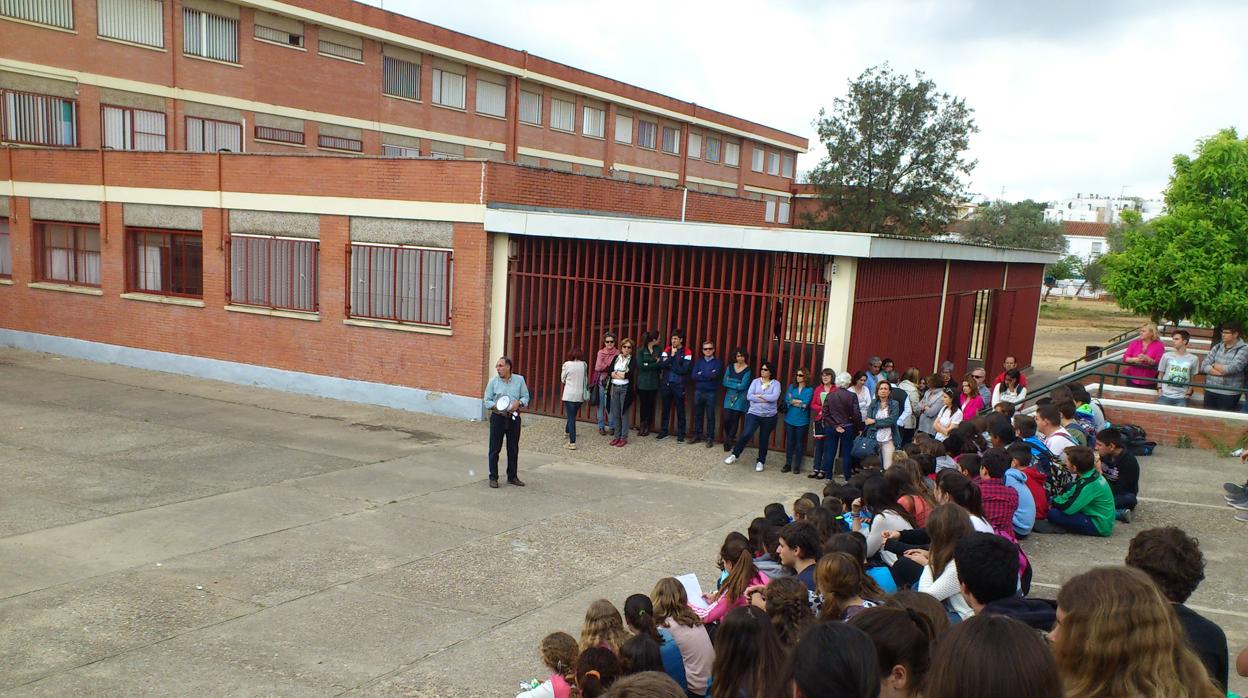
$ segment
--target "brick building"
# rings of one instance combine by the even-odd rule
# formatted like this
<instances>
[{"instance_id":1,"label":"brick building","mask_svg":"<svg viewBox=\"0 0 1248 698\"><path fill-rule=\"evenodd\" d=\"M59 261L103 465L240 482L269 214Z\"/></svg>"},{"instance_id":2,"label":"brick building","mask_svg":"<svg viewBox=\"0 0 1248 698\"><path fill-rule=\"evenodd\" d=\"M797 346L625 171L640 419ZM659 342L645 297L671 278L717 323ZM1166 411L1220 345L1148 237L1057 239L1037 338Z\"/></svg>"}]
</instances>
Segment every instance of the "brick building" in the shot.
<instances>
[{"instance_id":1,"label":"brick building","mask_svg":"<svg viewBox=\"0 0 1248 698\"><path fill-rule=\"evenodd\" d=\"M1045 254L790 228L794 157L807 146L799 137L357 3L307 0L50 0L0 6L0 124L9 147L0 148L0 344L469 418L480 418L478 395L497 355L513 353L543 412L558 411L558 366L569 346L592 350L605 329L638 337L643 330L687 327L693 341L709 339L778 360L786 375L796 366L854 368L875 352L927 370L946 357L963 367L1013 353L1029 361Z\"/></svg>"}]
</instances>

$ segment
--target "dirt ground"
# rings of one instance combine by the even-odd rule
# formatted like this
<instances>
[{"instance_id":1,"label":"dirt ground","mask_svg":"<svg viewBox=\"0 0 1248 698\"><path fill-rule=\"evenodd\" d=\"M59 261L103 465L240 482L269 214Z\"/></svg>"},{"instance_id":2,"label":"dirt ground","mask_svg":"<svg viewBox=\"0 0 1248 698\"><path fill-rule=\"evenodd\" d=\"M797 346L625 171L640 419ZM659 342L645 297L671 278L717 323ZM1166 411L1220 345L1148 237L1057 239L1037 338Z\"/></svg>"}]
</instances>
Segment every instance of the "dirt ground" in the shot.
<instances>
[{"instance_id":1,"label":"dirt ground","mask_svg":"<svg viewBox=\"0 0 1248 698\"><path fill-rule=\"evenodd\" d=\"M1062 299L1054 299L1041 304L1032 362L1035 372L1055 372L1062 365L1082 355L1088 345L1102 345L1111 337L1147 322L1147 318L1139 317L1121 309L1113 301Z\"/></svg>"}]
</instances>

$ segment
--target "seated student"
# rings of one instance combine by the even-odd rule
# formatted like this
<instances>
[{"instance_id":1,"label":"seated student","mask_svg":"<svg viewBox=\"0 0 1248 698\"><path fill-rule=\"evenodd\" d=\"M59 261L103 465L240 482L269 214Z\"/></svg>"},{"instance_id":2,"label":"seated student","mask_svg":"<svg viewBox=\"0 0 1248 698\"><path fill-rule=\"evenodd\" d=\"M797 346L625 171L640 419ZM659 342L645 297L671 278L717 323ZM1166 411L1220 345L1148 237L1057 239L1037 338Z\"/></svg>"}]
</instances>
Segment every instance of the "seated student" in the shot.
<instances>
[{"instance_id":1,"label":"seated student","mask_svg":"<svg viewBox=\"0 0 1248 698\"><path fill-rule=\"evenodd\" d=\"M781 563L795 572L797 579L805 585L809 593L809 600L813 611L817 614L819 606L817 588L815 582L815 567L820 555L821 539L812 523L801 521L790 524L779 532L780 543L777 549Z\"/></svg>"},{"instance_id":2,"label":"seated student","mask_svg":"<svg viewBox=\"0 0 1248 698\"><path fill-rule=\"evenodd\" d=\"M705 596L705 600L711 605L707 608L694 608L694 611L704 623L713 623L724 617L730 610L748 603L745 593L750 586L765 585L771 580L754 566L753 557L747 541L733 539L728 541L721 549L721 555L728 575L720 589Z\"/></svg>"},{"instance_id":3,"label":"seated student","mask_svg":"<svg viewBox=\"0 0 1248 698\"><path fill-rule=\"evenodd\" d=\"M808 513L815 508L816 504L812 502L804 496L795 500L793 507L793 518L795 522L799 522L803 520Z\"/></svg>"},{"instance_id":4,"label":"seated student","mask_svg":"<svg viewBox=\"0 0 1248 698\"><path fill-rule=\"evenodd\" d=\"M1077 476L1074 483L1050 501L1050 508L1045 522L1037 522L1033 530L1040 533L1061 533L1072 532L1084 535L1107 537L1111 535L1115 518L1113 495L1108 483L1095 466L1094 453L1086 447L1072 446L1066 450L1067 468Z\"/></svg>"},{"instance_id":5,"label":"seated student","mask_svg":"<svg viewBox=\"0 0 1248 698\"><path fill-rule=\"evenodd\" d=\"M1056 621L1056 604L1047 600L1026 598L1018 594L1020 557L1018 545L997 535L976 532L957 542L954 551L954 560L963 597L976 614L1009 616L1041 631L1048 632Z\"/></svg>"},{"instance_id":6,"label":"seated student","mask_svg":"<svg viewBox=\"0 0 1248 698\"><path fill-rule=\"evenodd\" d=\"M721 589L728 575L728 571L724 563L724 559L721 553L717 559L717 567L720 571L720 575L716 582L715 586L716 590ZM748 537L737 531L732 531L726 535L724 542L725 547L731 541L735 540L744 543L748 546L750 545ZM721 545L721 552L723 548Z\"/></svg>"},{"instance_id":7,"label":"seated student","mask_svg":"<svg viewBox=\"0 0 1248 698\"><path fill-rule=\"evenodd\" d=\"M833 534L848 532L852 530L853 522L852 516L841 498L836 496L825 496L822 503L821 508L826 509L833 517Z\"/></svg>"},{"instance_id":8,"label":"seated student","mask_svg":"<svg viewBox=\"0 0 1248 698\"><path fill-rule=\"evenodd\" d=\"M633 594L626 599L624 607L624 616L627 627L637 636L647 636L656 643L661 663L659 670L665 672L685 690L687 685L683 660L680 650L670 630L658 627L651 599L643 594Z\"/></svg>"},{"instance_id":9,"label":"seated student","mask_svg":"<svg viewBox=\"0 0 1248 698\"><path fill-rule=\"evenodd\" d=\"M925 526L927 517L937 504L931 492L923 483L923 478L916 463L907 458L886 471L884 477L890 486L893 499L915 518L918 527Z\"/></svg>"},{"instance_id":10,"label":"seated student","mask_svg":"<svg viewBox=\"0 0 1248 698\"><path fill-rule=\"evenodd\" d=\"M928 698L1061 698L1065 696L1106 696L1111 694L1074 693L1064 694L1053 654L1041 635L1020 622L1000 616L980 615L956 625L941 638L932 657L932 666L923 695Z\"/></svg>"},{"instance_id":11,"label":"seated student","mask_svg":"<svg viewBox=\"0 0 1248 698\"><path fill-rule=\"evenodd\" d=\"M1004 415L1007 419L1011 419L1015 416L1017 409L1016 404L1004 400L995 405L993 409L994 413Z\"/></svg>"},{"instance_id":12,"label":"seated student","mask_svg":"<svg viewBox=\"0 0 1248 698\"><path fill-rule=\"evenodd\" d=\"M781 528L791 522L792 520L788 515L783 505L779 503L772 503L765 506L763 516L772 522L777 528Z\"/></svg>"},{"instance_id":13,"label":"seated student","mask_svg":"<svg viewBox=\"0 0 1248 698\"><path fill-rule=\"evenodd\" d=\"M650 671L664 672L664 664L659 644L649 635L633 635L621 645L620 653L621 675L627 675Z\"/></svg>"},{"instance_id":14,"label":"seated student","mask_svg":"<svg viewBox=\"0 0 1248 698\"><path fill-rule=\"evenodd\" d=\"M965 453L960 455L955 459L957 464L957 471L972 479L978 476L980 469L980 455L973 453Z\"/></svg>"},{"instance_id":15,"label":"seated student","mask_svg":"<svg viewBox=\"0 0 1248 698\"><path fill-rule=\"evenodd\" d=\"M856 519L863 524L869 524L866 536L867 540L866 555L871 558L878 554L885 564L891 565L897 558L894 554L883 549L883 531L900 531L909 530L915 527L916 521L908 512L891 497L891 489L884 477L877 475L864 483L863 496L852 504L851 508Z\"/></svg>"},{"instance_id":16,"label":"seated student","mask_svg":"<svg viewBox=\"0 0 1248 698\"><path fill-rule=\"evenodd\" d=\"M580 652L575 638L563 632L555 632L546 636L540 643L540 654L543 664L552 672L546 681L531 689L518 694L516 698L569 698L571 694L571 686L575 681L575 665Z\"/></svg>"},{"instance_id":17,"label":"seated student","mask_svg":"<svg viewBox=\"0 0 1248 698\"><path fill-rule=\"evenodd\" d=\"M754 565L771 579L793 575L792 571L784 566L779 560L776 549L779 543L779 530L768 519L760 517L752 520L748 530L748 541L754 557Z\"/></svg>"},{"instance_id":18,"label":"seated student","mask_svg":"<svg viewBox=\"0 0 1248 698\"><path fill-rule=\"evenodd\" d=\"M941 504L951 502L957 504L968 512L974 530L991 533L995 532L993 526L986 519L982 501L982 494L978 485L972 480L959 472L948 471L941 474L937 482L937 499Z\"/></svg>"},{"instance_id":19,"label":"seated student","mask_svg":"<svg viewBox=\"0 0 1248 698\"><path fill-rule=\"evenodd\" d=\"M1205 558L1196 540L1177 527L1163 527L1142 531L1131 539L1125 561L1126 565L1142 570L1153 580L1173 607L1189 644L1204 664L1211 678L1225 692L1228 680L1228 645L1224 631L1215 623L1192 611L1185 603L1204 578Z\"/></svg>"},{"instance_id":20,"label":"seated student","mask_svg":"<svg viewBox=\"0 0 1248 698\"><path fill-rule=\"evenodd\" d=\"M1073 382L1066 385L1071 393L1071 397L1077 408L1077 419L1086 424L1093 434L1105 428L1107 424L1101 407L1092 399L1087 389L1082 383Z\"/></svg>"},{"instance_id":21,"label":"seated student","mask_svg":"<svg viewBox=\"0 0 1248 698\"><path fill-rule=\"evenodd\" d=\"M1011 459L1005 450L995 448L987 450L981 459L977 483L980 489L985 517L995 533L1011 540L1016 540L1013 524L1013 520L1018 508L1019 500L1018 492L1003 481L1010 468Z\"/></svg>"},{"instance_id":22,"label":"seated student","mask_svg":"<svg viewBox=\"0 0 1248 698\"><path fill-rule=\"evenodd\" d=\"M846 484L851 487L862 489L864 483L869 479L876 476L882 475L883 470L881 466L882 461L879 455L871 455L859 461L859 470L850 477Z\"/></svg>"},{"instance_id":23,"label":"seated student","mask_svg":"<svg viewBox=\"0 0 1248 698\"><path fill-rule=\"evenodd\" d=\"M580 647L582 651L591 647L605 647L618 655L620 647L629 636L625 630L623 619L619 611L609 600L599 599L590 604L585 615L581 635Z\"/></svg>"},{"instance_id":24,"label":"seated student","mask_svg":"<svg viewBox=\"0 0 1248 698\"><path fill-rule=\"evenodd\" d=\"M1019 440L1029 446L1030 454L1029 467L1042 477L1040 482L1045 492L1048 492L1050 476L1054 476L1063 467L1060 458L1049 449L1038 430L1038 422L1028 415L1017 415L1013 422ZM1039 507L1039 498L1036 503ZM1043 519L1044 515L1037 518Z\"/></svg>"},{"instance_id":25,"label":"seated student","mask_svg":"<svg viewBox=\"0 0 1248 698\"><path fill-rule=\"evenodd\" d=\"M837 516L823 506L819 506L812 510L808 516L805 522L809 523L815 528L817 535L817 540L821 542L832 535L841 531L842 527Z\"/></svg>"},{"instance_id":26,"label":"seated student","mask_svg":"<svg viewBox=\"0 0 1248 698\"><path fill-rule=\"evenodd\" d=\"M1109 484L1114 496L1114 503L1117 519L1129 524L1136 504L1139 488L1140 467L1136 457L1125 449L1125 439L1117 428L1107 428L1097 434L1096 451L1100 458L1100 470Z\"/></svg>"},{"instance_id":27,"label":"seated student","mask_svg":"<svg viewBox=\"0 0 1248 698\"><path fill-rule=\"evenodd\" d=\"M911 549L905 553L908 558L923 567L917 586L918 591L929 594L946 605L949 611L964 620L974 613L962 596L953 555L957 542L973 532L968 514L959 506L952 504L943 504L935 510L929 520L927 531L931 542L929 550Z\"/></svg>"},{"instance_id":28,"label":"seated student","mask_svg":"<svg viewBox=\"0 0 1248 698\"><path fill-rule=\"evenodd\" d=\"M746 696L766 697L774 694L772 683L785 674L785 652L775 634L771 620L766 612L751 605L734 609L726 615L716 634L716 656L713 670L712 697L719 698Z\"/></svg>"},{"instance_id":29,"label":"seated student","mask_svg":"<svg viewBox=\"0 0 1248 698\"><path fill-rule=\"evenodd\" d=\"M617 654L604 647L591 647L582 651L577 660L575 678L580 698L597 698L604 695L621 673L621 667Z\"/></svg>"},{"instance_id":30,"label":"seated student","mask_svg":"<svg viewBox=\"0 0 1248 698\"><path fill-rule=\"evenodd\" d=\"M761 591L750 594L751 604L766 611L772 622L773 628L780 643L786 650L791 650L801 636L816 621L816 614L811 610L807 588L793 576L774 580Z\"/></svg>"},{"instance_id":31,"label":"seated student","mask_svg":"<svg viewBox=\"0 0 1248 698\"><path fill-rule=\"evenodd\" d=\"M688 694L682 689L668 676L660 672L641 672L622 677L613 684L611 690L606 694L607 698L685 698Z\"/></svg>"},{"instance_id":32,"label":"seated student","mask_svg":"<svg viewBox=\"0 0 1248 698\"><path fill-rule=\"evenodd\" d=\"M815 626L801 638L794 649L791 661L793 689L793 698L876 698L881 695L880 676L875 648L871 639L864 631L845 623L822 623Z\"/></svg>"},{"instance_id":33,"label":"seated student","mask_svg":"<svg viewBox=\"0 0 1248 698\"><path fill-rule=\"evenodd\" d=\"M680 651L686 677L687 690L690 695L699 696L705 695L711 674L714 657L714 650L708 634L701 620L688 605L688 599L683 585L673 577L659 579L651 594L656 625L670 631Z\"/></svg>"},{"instance_id":34,"label":"seated student","mask_svg":"<svg viewBox=\"0 0 1248 698\"><path fill-rule=\"evenodd\" d=\"M991 448L1007 448L1016 441L1016 433L1010 420L1002 415L1001 419L995 419L991 421L989 426L990 444Z\"/></svg>"},{"instance_id":35,"label":"seated student","mask_svg":"<svg viewBox=\"0 0 1248 698\"><path fill-rule=\"evenodd\" d=\"M1018 504L1012 523L1017 539L1029 535L1036 520L1044 518L1039 515L1039 507L1035 498L1038 494L1044 501L1044 512L1047 516L1047 506L1042 477L1039 473L1035 473L1039 480L1033 484L1028 470L1030 462L1030 448L1025 444L1015 442L1007 450L1010 460L1010 467L1003 477L1005 484L1018 492Z\"/></svg>"},{"instance_id":36,"label":"seated student","mask_svg":"<svg viewBox=\"0 0 1248 698\"><path fill-rule=\"evenodd\" d=\"M1093 447L1094 440L1091 436L1091 426L1086 426L1076 419L1076 407L1074 402L1067 400L1054 405L1059 413L1062 427L1071 437L1075 445Z\"/></svg>"},{"instance_id":37,"label":"seated student","mask_svg":"<svg viewBox=\"0 0 1248 698\"><path fill-rule=\"evenodd\" d=\"M912 610L926 619L932 626L938 639L952 625L949 616L942 603L938 602L930 595L913 590L902 590L890 595L884 605L888 607Z\"/></svg>"},{"instance_id":38,"label":"seated student","mask_svg":"<svg viewBox=\"0 0 1248 698\"><path fill-rule=\"evenodd\" d=\"M835 552L822 555L816 567L816 581L818 590L822 597L822 603L819 615L821 620L847 620L863 610L878 605L877 601L867 597L869 588L872 584L859 563L850 554Z\"/></svg>"},{"instance_id":39,"label":"seated student","mask_svg":"<svg viewBox=\"0 0 1248 698\"><path fill-rule=\"evenodd\" d=\"M862 612L849 621L850 625L861 629L871 637L876 649L878 667L881 677L881 698L907 698L920 695L930 664L930 654L936 642L936 632L931 621L922 614L902 608L876 607Z\"/></svg>"},{"instance_id":40,"label":"seated student","mask_svg":"<svg viewBox=\"0 0 1248 698\"><path fill-rule=\"evenodd\" d=\"M869 598L879 598L897 591L896 583L888 567L881 564L872 564L867 561L866 552L865 538L860 532L835 534L825 542L823 548L823 553L838 552L845 552L858 561L867 576L867 580L864 587Z\"/></svg>"}]
</instances>

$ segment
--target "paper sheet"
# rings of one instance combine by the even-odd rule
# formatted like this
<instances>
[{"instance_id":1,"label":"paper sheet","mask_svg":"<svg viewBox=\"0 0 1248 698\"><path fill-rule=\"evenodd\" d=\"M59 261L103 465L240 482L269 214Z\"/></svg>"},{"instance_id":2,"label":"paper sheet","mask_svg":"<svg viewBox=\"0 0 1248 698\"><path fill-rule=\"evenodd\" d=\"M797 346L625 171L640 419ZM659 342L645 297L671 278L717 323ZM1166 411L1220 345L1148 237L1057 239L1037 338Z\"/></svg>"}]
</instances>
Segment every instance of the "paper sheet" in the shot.
<instances>
[{"instance_id":1,"label":"paper sheet","mask_svg":"<svg viewBox=\"0 0 1248 698\"><path fill-rule=\"evenodd\" d=\"M710 608L703 598L703 592L695 573L688 573L675 577L681 583L685 590L691 607L704 610Z\"/></svg>"}]
</instances>

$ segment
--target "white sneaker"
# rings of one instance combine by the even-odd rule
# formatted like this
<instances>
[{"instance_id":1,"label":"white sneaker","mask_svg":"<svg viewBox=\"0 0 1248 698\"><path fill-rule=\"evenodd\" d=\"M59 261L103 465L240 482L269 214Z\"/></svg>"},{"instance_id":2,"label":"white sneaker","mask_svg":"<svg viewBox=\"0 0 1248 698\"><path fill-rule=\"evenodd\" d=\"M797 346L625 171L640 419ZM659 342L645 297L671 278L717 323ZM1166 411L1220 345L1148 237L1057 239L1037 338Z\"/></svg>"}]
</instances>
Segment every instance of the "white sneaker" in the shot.
<instances>
[{"instance_id":1,"label":"white sneaker","mask_svg":"<svg viewBox=\"0 0 1248 698\"><path fill-rule=\"evenodd\" d=\"M732 464L736 462L737 458L736 454L731 454L723 460L724 464Z\"/></svg>"},{"instance_id":2,"label":"white sneaker","mask_svg":"<svg viewBox=\"0 0 1248 698\"><path fill-rule=\"evenodd\" d=\"M755 471L758 472L762 472L764 469L764 464L761 462L756 462L755 467Z\"/></svg>"}]
</instances>

